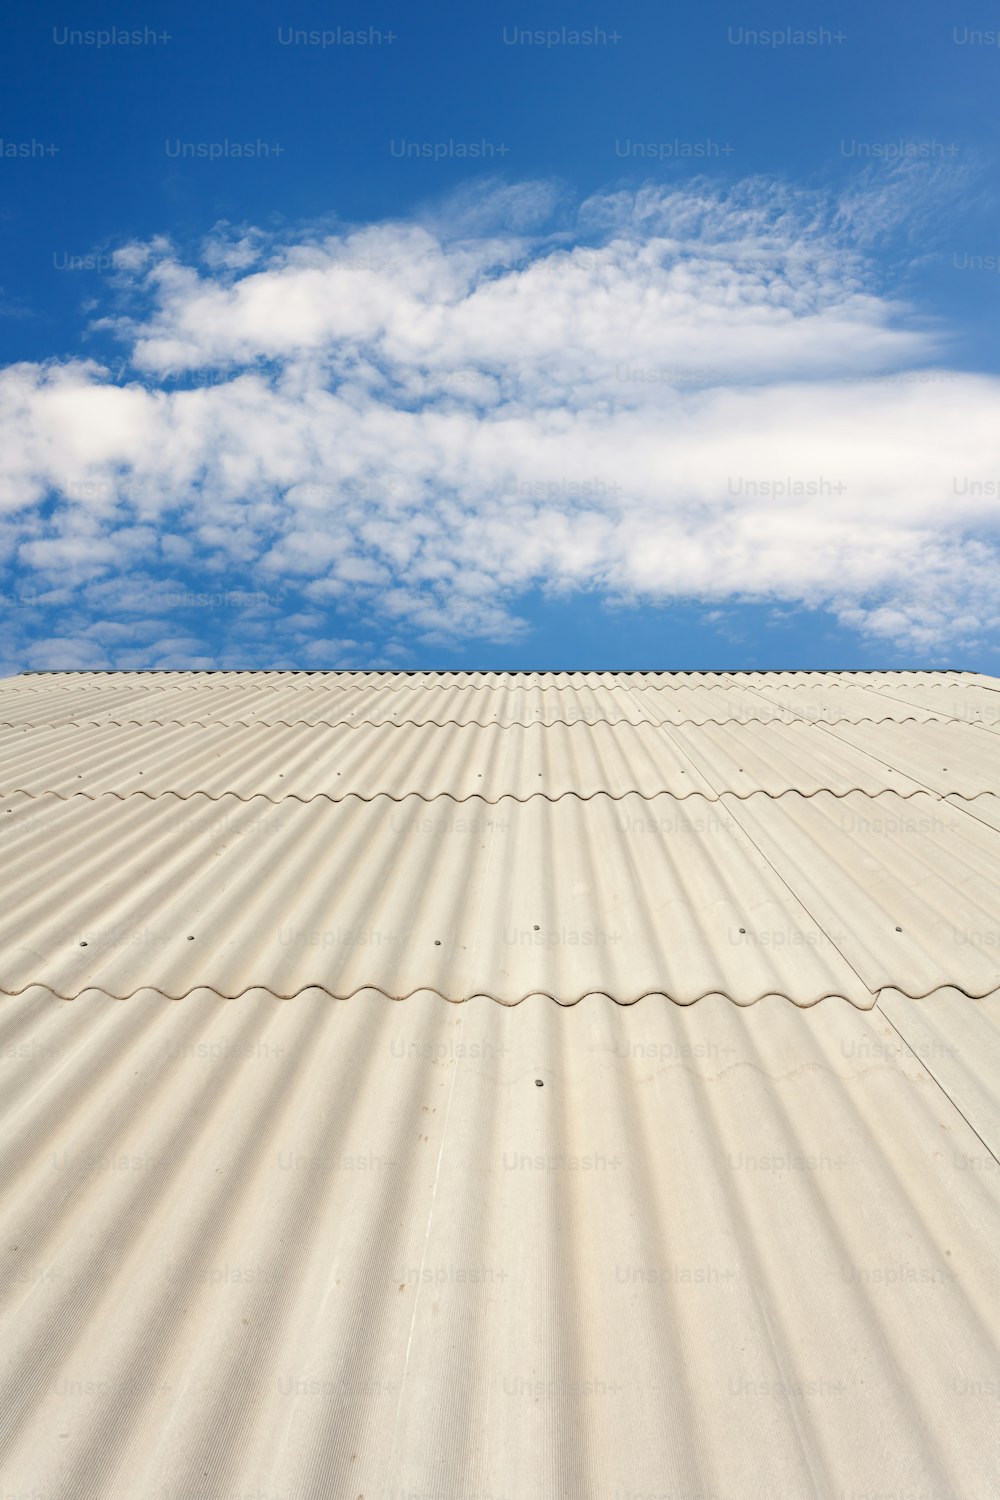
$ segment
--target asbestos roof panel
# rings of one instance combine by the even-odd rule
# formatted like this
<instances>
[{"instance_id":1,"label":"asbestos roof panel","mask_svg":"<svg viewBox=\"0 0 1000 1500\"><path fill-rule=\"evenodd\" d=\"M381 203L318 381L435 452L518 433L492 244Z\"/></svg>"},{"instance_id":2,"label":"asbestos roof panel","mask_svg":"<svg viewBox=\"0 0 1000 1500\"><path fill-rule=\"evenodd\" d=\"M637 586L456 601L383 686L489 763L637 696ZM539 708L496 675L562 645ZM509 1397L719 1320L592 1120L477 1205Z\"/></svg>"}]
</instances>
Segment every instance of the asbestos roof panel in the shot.
<instances>
[{"instance_id":1,"label":"asbestos roof panel","mask_svg":"<svg viewBox=\"0 0 1000 1500\"><path fill-rule=\"evenodd\" d=\"M603 685L568 690L554 685L490 689L486 687L432 684L417 690L404 685L339 684L325 689L287 679L279 684L261 684L237 677L223 683L145 685L121 688L96 686L76 692L62 687L33 701L3 703L4 722L33 725L85 722L142 723L349 724L416 723L501 725L561 722L649 723L654 717L643 705L642 694Z\"/></svg>"},{"instance_id":2,"label":"asbestos roof panel","mask_svg":"<svg viewBox=\"0 0 1000 1500\"><path fill-rule=\"evenodd\" d=\"M953 986L971 996L984 996L1000 986L1000 846L995 828L960 804L919 793L906 800L889 791L871 799L855 792L841 799L823 791L808 799L794 792L776 801L760 793L742 802L728 795L721 799L757 848L798 897L870 989L892 988L918 998L939 987ZM989 942L975 945L966 939L970 933L989 933ZM1000 799L992 796L980 800L1000 813Z\"/></svg>"},{"instance_id":3,"label":"asbestos roof panel","mask_svg":"<svg viewBox=\"0 0 1000 1500\"><path fill-rule=\"evenodd\" d=\"M825 731L839 742L838 754L848 754L850 749L860 752L887 777L893 777L893 789L899 789L894 780L911 778L923 788L943 795L954 794L972 799L985 792L994 793L1000 783L1000 746L970 723L945 720L915 725L911 723L840 724Z\"/></svg>"},{"instance_id":4,"label":"asbestos roof panel","mask_svg":"<svg viewBox=\"0 0 1000 1500\"><path fill-rule=\"evenodd\" d=\"M825 726L797 721L783 723L715 723L675 725L667 731L695 767L699 768L717 793L730 792L743 798L761 790L776 798L793 789L809 796L822 789L840 796L857 789L872 795L891 789L906 797L921 789L920 784L898 770L892 770L869 751L838 738ZM914 741L927 726L905 725L905 737ZM995 764L989 786L997 785L1000 769ZM877 727L870 724L863 727L870 732Z\"/></svg>"},{"instance_id":5,"label":"asbestos roof panel","mask_svg":"<svg viewBox=\"0 0 1000 1500\"><path fill-rule=\"evenodd\" d=\"M481 1000L456 1009L425 993L396 1006L373 994L344 1005L313 994L287 1006L259 993L225 1005L206 992L179 1006L142 993L123 1006L93 994L67 1007L38 992L0 1005L3 1069L17 1086L1 1089L0 1432L5 1490L65 1500L256 1496L611 1496L816 1497L919 1494L993 1500L1000 1202L991 1176L956 1165L985 1151L977 1134L880 1014L831 1001L807 1013L773 1000L748 1012L714 999L686 1011L652 999L628 1012L596 996L567 1012L537 998L514 1012Z\"/></svg>"},{"instance_id":6,"label":"asbestos roof panel","mask_svg":"<svg viewBox=\"0 0 1000 1500\"><path fill-rule=\"evenodd\" d=\"M973 797L1000 784L1000 747L972 725L950 722L817 725L800 721L661 725L623 720L616 723L484 724L280 724L178 723L22 725L0 731L0 791L102 794L161 793L285 797L451 796L458 799L567 795L687 794L815 792L896 791L907 797L920 789Z\"/></svg>"},{"instance_id":7,"label":"asbestos roof panel","mask_svg":"<svg viewBox=\"0 0 1000 1500\"><path fill-rule=\"evenodd\" d=\"M875 998L723 805L703 798L639 797L456 803L450 800L313 802L163 797L34 798L18 793L4 799L5 901L0 912L0 989L13 994L38 983L67 998L93 987L123 998L146 986L178 998L203 985L231 997L258 986L287 997L315 984L340 997L370 986L398 999L424 988L456 1001L481 993L511 1005L539 991L566 1005L596 991L628 1004L653 991L687 1004L709 993L724 993L741 1005L777 993L805 1006L834 993L866 1006Z\"/></svg>"},{"instance_id":8,"label":"asbestos roof panel","mask_svg":"<svg viewBox=\"0 0 1000 1500\"><path fill-rule=\"evenodd\" d=\"M945 682L929 685L910 682L907 673L904 676L885 683L878 689L882 694L902 704L929 711L939 718L949 718L995 728L1000 722L1000 682L995 682L992 687L979 682L953 684Z\"/></svg>"},{"instance_id":9,"label":"asbestos roof panel","mask_svg":"<svg viewBox=\"0 0 1000 1500\"><path fill-rule=\"evenodd\" d=\"M603 792L618 798L631 791L650 796L666 791L680 798L698 791L711 798L714 789L680 747L656 724L615 723L510 725L307 725L221 724L67 725L0 732L0 791L102 794L163 794L284 798L405 796L500 799L543 795L553 800L570 793L587 798Z\"/></svg>"},{"instance_id":10,"label":"asbestos roof panel","mask_svg":"<svg viewBox=\"0 0 1000 1500\"><path fill-rule=\"evenodd\" d=\"M1000 774L983 700L994 688L973 674L295 674L281 673L32 674L0 688L0 1039L0 1492L56 1500L330 1500L541 1500L552 1495L670 1500L919 1495L994 1500L1000 1306Z\"/></svg>"},{"instance_id":11,"label":"asbestos roof panel","mask_svg":"<svg viewBox=\"0 0 1000 1500\"><path fill-rule=\"evenodd\" d=\"M961 799L950 795L946 800L970 815L1000 832L1000 798L991 793L983 793L969 799Z\"/></svg>"},{"instance_id":12,"label":"asbestos roof panel","mask_svg":"<svg viewBox=\"0 0 1000 1500\"><path fill-rule=\"evenodd\" d=\"M1000 985L999 953L967 946L955 934L985 927L1000 936L1000 849L995 828L958 805L923 794L837 797L822 791L811 797L638 797L487 802L380 798L371 803L191 797L4 798L6 908L0 915L0 989L13 993L40 982L67 997L93 986L122 997L146 985L178 998L202 983L230 996L260 985L286 996L314 984L342 996L369 985L398 998L425 987L456 1001L481 992L510 1004L539 991L567 1004L597 990L626 1004L657 990L684 1004L716 991L744 1004L775 992L806 1006L831 993L868 1005L878 988L894 985L916 996L948 983L979 996Z\"/></svg>"},{"instance_id":13,"label":"asbestos roof panel","mask_svg":"<svg viewBox=\"0 0 1000 1500\"><path fill-rule=\"evenodd\" d=\"M939 1160L956 1170L979 1174L1000 1191L1000 994L974 1002L955 988L947 988L924 1000L914 1001L894 990L883 990L878 1005L897 1034L899 1045L921 1064L954 1103L979 1138L970 1148L945 1141L938 1143ZM995 932L966 933L965 940L973 946L996 946Z\"/></svg>"},{"instance_id":14,"label":"asbestos roof panel","mask_svg":"<svg viewBox=\"0 0 1000 1500\"><path fill-rule=\"evenodd\" d=\"M495 691L512 686L556 686L573 690L583 686L736 686L777 677L790 681L856 680L869 674L822 672L763 673L734 671L573 671L295 670L142 670L26 672L4 682L13 691L34 693L70 686L91 686L112 683L131 685L224 685L241 681L277 685L293 680L308 690L338 689L350 685L423 687L432 686L482 686ZM936 682L942 673L911 673L915 679ZM972 680L969 674L945 674L949 682ZM870 674L894 677L899 674Z\"/></svg>"},{"instance_id":15,"label":"asbestos roof panel","mask_svg":"<svg viewBox=\"0 0 1000 1500\"><path fill-rule=\"evenodd\" d=\"M913 670L904 672L879 670L869 671L800 670L796 671L747 671L733 674L736 681L757 687L773 687L850 685L878 689L882 684L895 682L904 677L909 682L923 686L934 686L945 684L952 687L974 682L989 682L993 680L970 672Z\"/></svg>"},{"instance_id":16,"label":"asbestos roof panel","mask_svg":"<svg viewBox=\"0 0 1000 1500\"><path fill-rule=\"evenodd\" d=\"M945 704L956 701L943 693L931 708L885 691L883 683L876 687L843 680L811 684L786 684L779 673L772 682L761 683L752 690L762 706L760 717L776 717L781 714L810 723L828 723L894 720L923 722L938 717L949 717Z\"/></svg>"},{"instance_id":17,"label":"asbestos roof panel","mask_svg":"<svg viewBox=\"0 0 1000 1500\"><path fill-rule=\"evenodd\" d=\"M859 685L842 674L818 681L796 681L797 674L761 674L760 680L743 680L731 673L683 679L662 674L579 674L495 674L495 680L462 678L462 674L425 674L411 678L393 674L309 673L227 673L73 674L22 679L14 690L5 685L0 700L0 725L40 725L85 722L140 723L443 723L516 724L567 722L791 722L927 721L945 716L992 724L983 704L1000 703L1000 695L974 684L936 688L907 687L905 692ZM912 699L921 693L929 708Z\"/></svg>"},{"instance_id":18,"label":"asbestos roof panel","mask_svg":"<svg viewBox=\"0 0 1000 1500\"><path fill-rule=\"evenodd\" d=\"M590 674L596 681L444 685L431 674L386 684L383 674L51 674L0 686L0 711L42 718L0 734L4 902L0 916L0 988L14 993L39 982L68 997L92 986L123 997L145 986L179 997L203 985L230 996L257 986L285 996L315 984L338 996L371 986L396 997L429 988L454 1001L485 993L510 1005L541 992L567 1005L596 990L626 1004L656 992L685 1004L717 991L744 1005L774 993L806 1006L829 994L868 1006L883 986L920 996L946 984L980 996L1000 983L991 955L954 941L1000 906L998 789L992 737L962 721L817 723L812 709L861 712L858 695L894 706L896 698L840 679L784 685L786 673L755 687L693 684L623 686L618 674ZM914 693L990 693L982 684L927 677ZM101 698L100 721L65 722L80 696ZM742 721L763 705L789 722ZM692 718L699 704L722 720ZM146 720L117 725L110 712Z\"/></svg>"},{"instance_id":19,"label":"asbestos roof panel","mask_svg":"<svg viewBox=\"0 0 1000 1500\"><path fill-rule=\"evenodd\" d=\"M438 699L443 691L476 689L495 696L536 689L576 698L582 689L626 692L648 686L725 688L740 685L736 675L721 673L689 673L413 672L287 672L278 671L214 672L161 671L33 674L3 681L2 701L23 715L32 710L40 723L51 713L61 722L76 711L107 712L152 700L170 702L178 690L184 690L185 701L220 707L233 702L259 702L257 695L266 690L292 693L305 704L323 702L337 712L340 694L393 690L401 695L400 703L417 701L406 697L429 691Z\"/></svg>"}]
</instances>

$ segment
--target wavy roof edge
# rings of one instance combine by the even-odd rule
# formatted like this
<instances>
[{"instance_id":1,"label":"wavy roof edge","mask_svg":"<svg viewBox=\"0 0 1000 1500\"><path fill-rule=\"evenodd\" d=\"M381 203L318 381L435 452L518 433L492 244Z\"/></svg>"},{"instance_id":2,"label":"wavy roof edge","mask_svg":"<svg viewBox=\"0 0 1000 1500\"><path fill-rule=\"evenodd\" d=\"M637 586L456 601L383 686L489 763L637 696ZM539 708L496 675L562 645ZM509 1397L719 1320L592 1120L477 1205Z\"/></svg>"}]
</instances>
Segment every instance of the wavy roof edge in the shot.
<instances>
[{"instance_id":1,"label":"wavy roof edge","mask_svg":"<svg viewBox=\"0 0 1000 1500\"><path fill-rule=\"evenodd\" d=\"M305 668L84 668L28 669L10 674L10 678L34 676L204 675L272 675L276 673L291 676L368 675L381 673L405 676L446 675L567 675L572 676L617 675L635 676L656 673L666 676L685 675L733 676L808 674L825 675L907 675L912 673L961 676L981 676L976 668L903 668L886 666L809 668L805 667L741 668L722 667L646 668L627 667L575 668L545 666L528 668L471 667L392 668L385 667L309 669Z\"/></svg>"},{"instance_id":2,"label":"wavy roof edge","mask_svg":"<svg viewBox=\"0 0 1000 1500\"><path fill-rule=\"evenodd\" d=\"M954 983L942 983L921 994L912 994L892 983L871 991L868 1003L862 1004L839 990L829 990L811 999L797 1000L777 988L762 990L749 999L740 999L719 988L711 988L690 999L680 999L663 989L649 989L631 1000L598 988L590 988L568 999L541 988L530 989L514 999L506 999L480 989L460 997L450 996L430 985L422 984L405 994L394 994L377 985L361 984L349 993L338 993L319 983L305 983L293 993L283 993L260 983L250 984L236 995L226 993L209 984L196 984L178 995L149 984L141 984L128 994L118 994L99 985L89 985L66 995L45 982L34 981L18 990L0 989L3 1001L50 1000L69 1007L92 996L117 1004L127 1004L146 996L176 1006L198 997L227 1006L253 997L283 1004L311 997L341 1006L378 1001L393 1006L406 1006L415 1000L432 999L456 1010L479 1001L514 1011L532 1001L546 1001L565 1011L593 1001L607 1002L626 1012L663 1002L684 1011L695 1011L716 1001L725 1002L740 1011L750 1011L776 1001L800 1012L812 1011L824 1006L848 1005L863 1016L878 1009L883 997L897 997L907 1005L924 1005L951 996L974 1005L1000 1005L1000 987L973 993Z\"/></svg>"}]
</instances>

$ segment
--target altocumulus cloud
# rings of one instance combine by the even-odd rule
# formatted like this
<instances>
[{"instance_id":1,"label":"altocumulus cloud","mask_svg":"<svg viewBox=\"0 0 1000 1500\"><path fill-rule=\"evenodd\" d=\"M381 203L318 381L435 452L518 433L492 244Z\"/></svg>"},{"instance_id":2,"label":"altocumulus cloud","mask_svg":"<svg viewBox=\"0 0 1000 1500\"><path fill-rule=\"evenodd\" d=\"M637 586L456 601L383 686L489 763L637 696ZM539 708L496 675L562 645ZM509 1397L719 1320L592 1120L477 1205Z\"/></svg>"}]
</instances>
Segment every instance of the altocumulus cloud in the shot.
<instances>
[{"instance_id":1,"label":"altocumulus cloud","mask_svg":"<svg viewBox=\"0 0 1000 1500\"><path fill-rule=\"evenodd\" d=\"M220 226L195 256L162 239L120 248L95 336L119 340L128 357L123 373L74 357L8 367L0 375L0 542L8 620L4 657L10 666L351 664L373 648L403 657L406 641L515 640L518 594L537 587L625 602L760 600L819 609L898 650L930 652L989 639L997 629L999 380L944 368L941 331L881 290L864 250L862 189L844 205L759 181L724 190L702 185L601 194L569 209L544 184L500 189L427 218L276 238L253 228ZM197 606L226 608L225 643L208 648ZM366 623L348 638L328 639L329 606Z\"/></svg>"}]
</instances>

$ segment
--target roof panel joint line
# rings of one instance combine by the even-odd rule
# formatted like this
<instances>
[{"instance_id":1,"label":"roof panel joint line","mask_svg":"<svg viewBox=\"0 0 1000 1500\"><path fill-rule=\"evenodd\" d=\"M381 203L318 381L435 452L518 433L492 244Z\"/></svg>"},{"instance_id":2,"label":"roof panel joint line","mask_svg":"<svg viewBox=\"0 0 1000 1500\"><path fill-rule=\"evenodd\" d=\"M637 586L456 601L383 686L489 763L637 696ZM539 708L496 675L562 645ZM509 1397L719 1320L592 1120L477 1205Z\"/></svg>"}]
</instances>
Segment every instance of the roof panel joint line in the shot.
<instances>
[{"instance_id":1,"label":"roof panel joint line","mask_svg":"<svg viewBox=\"0 0 1000 1500\"><path fill-rule=\"evenodd\" d=\"M716 803L721 803L721 791L712 781L706 764L699 764L679 740L671 731L674 727L663 721L656 726L666 737L677 753L710 788L713 791ZM732 791L732 788L722 788L723 791Z\"/></svg>"},{"instance_id":2,"label":"roof panel joint line","mask_svg":"<svg viewBox=\"0 0 1000 1500\"><path fill-rule=\"evenodd\" d=\"M942 1082L931 1069L925 1059L919 1056L909 1041L882 1006L880 1002L884 987L877 992L875 1006L910 1052L915 1060L926 1072L955 1110L962 1118L993 1160L1000 1168L1000 1159L972 1123L968 1116L961 1108ZM911 1004L920 1003L910 999Z\"/></svg>"},{"instance_id":3,"label":"roof panel joint line","mask_svg":"<svg viewBox=\"0 0 1000 1500\"><path fill-rule=\"evenodd\" d=\"M958 792L940 792L925 783L911 771L906 771L905 775L926 793L937 800L946 801L953 807L969 816L982 825L996 831L994 825L974 811L968 804L975 801L975 797L969 798ZM865 755L879 765L883 764L873 752L866 750L840 734L830 725L815 726L821 728L860 754ZM963 720L950 718L943 722L962 724ZM885 790L892 791L892 787L886 786ZM954 797L959 797L961 801L955 802ZM909 796L918 795L910 792ZM972 724L970 728L978 727Z\"/></svg>"},{"instance_id":4,"label":"roof panel joint line","mask_svg":"<svg viewBox=\"0 0 1000 1500\"><path fill-rule=\"evenodd\" d=\"M670 730L670 726L667 721L654 719L650 716L650 721L663 734L677 753L691 768L695 776L701 778L714 792L716 803L721 805L720 789L713 782L705 766L699 765ZM635 700L643 712L650 712L640 699ZM634 697L631 687L626 685L626 690Z\"/></svg>"},{"instance_id":5,"label":"roof panel joint line","mask_svg":"<svg viewBox=\"0 0 1000 1500\"><path fill-rule=\"evenodd\" d=\"M642 700L642 687L634 688L630 682L626 681L621 689L628 695L630 699L642 713L648 716L643 722L648 722L662 728L663 721L656 719L648 706Z\"/></svg>"},{"instance_id":6,"label":"roof panel joint line","mask_svg":"<svg viewBox=\"0 0 1000 1500\"><path fill-rule=\"evenodd\" d=\"M734 795L728 788L718 786L709 773L707 766L697 764L671 732L670 726L665 723L657 721L657 726L666 736L674 747L703 778L714 791L717 805L727 813L746 836L761 858L777 877L799 905L809 916L839 954L847 965L856 975L863 989L873 996L873 1009L877 1001L876 996L877 992L867 985L858 971L827 930L822 922L818 920L800 893L796 892L789 884L781 873L766 856L734 811L726 802L723 797L724 792ZM794 720L808 728L821 728L830 729L830 725L816 725L803 718ZM943 795L930 788L926 788L930 795L938 800L945 800ZM970 816L985 826L993 826L970 812ZM779 800L772 797L770 793L766 792L761 789L759 794L767 797L771 800ZM841 736L835 736L842 742L847 743ZM924 783L917 782L921 787Z\"/></svg>"},{"instance_id":7,"label":"roof panel joint line","mask_svg":"<svg viewBox=\"0 0 1000 1500\"><path fill-rule=\"evenodd\" d=\"M872 995L872 1007L875 1002L875 993L865 982L855 967L839 947L825 927L816 917L800 894L793 889L760 848L732 809L723 798L722 792L709 775L705 766L700 766L696 768L713 789L716 797L716 805L724 811L744 834L764 862L772 871L797 904L803 909L824 935L858 979L863 990ZM659 729L667 731L667 737L689 761L693 765L695 764L670 733L666 726L661 724Z\"/></svg>"},{"instance_id":8,"label":"roof panel joint line","mask_svg":"<svg viewBox=\"0 0 1000 1500\"><path fill-rule=\"evenodd\" d=\"M735 812L720 795L718 805L723 808L758 853L760 857L796 902L806 913L824 935L847 966L856 976L862 989L872 996L872 1004L868 1009L874 1008L878 994L865 981L855 966L841 949L824 925L815 915L799 892L795 891L782 874L758 845Z\"/></svg>"},{"instance_id":9,"label":"roof panel joint line","mask_svg":"<svg viewBox=\"0 0 1000 1500\"><path fill-rule=\"evenodd\" d=\"M851 749L873 761L880 769L884 769L885 763L873 752L851 741L842 734L838 734L836 728L830 724L809 726L824 730L835 738L841 743L848 745ZM940 792L935 788L928 785L910 771L902 772L919 787L937 800L944 800L948 794ZM886 784L884 790L893 791L892 787ZM916 795L910 792L910 796Z\"/></svg>"},{"instance_id":10,"label":"roof panel joint line","mask_svg":"<svg viewBox=\"0 0 1000 1500\"><path fill-rule=\"evenodd\" d=\"M886 701L895 701L899 703L905 703L907 706L926 710L926 705L916 703L897 693L888 694L883 691L881 687L871 686L870 690ZM936 711L937 715L943 722L960 723L968 722L953 714L945 712Z\"/></svg>"},{"instance_id":11,"label":"roof panel joint line","mask_svg":"<svg viewBox=\"0 0 1000 1500\"><path fill-rule=\"evenodd\" d=\"M947 801L949 806L972 818L981 825L997 832L996 825L980 815L970 804L975 802L979 796L991 794L978 793L975 797L967 798L958 793L949 793L944 795L942 800ZM957 797L962 800L953 800Z\"/></svg>"},{"instance_id":12,"label":"roof panel joint line","mask_svg":"<svg viewBox=\"0 0 1000 1500\"><path fill-rule=\"evenodd\" d=\"M827 727L825 726L817 726L816 721L798 713L792 708L770 697L759 684L748 684L748 690L779 711L791 715L792 722L801 724L811 727ZM868 683L860 684L863 690L867 689ZM908 704L909 707L920 706Z\"/></svg>"}]
</instances>

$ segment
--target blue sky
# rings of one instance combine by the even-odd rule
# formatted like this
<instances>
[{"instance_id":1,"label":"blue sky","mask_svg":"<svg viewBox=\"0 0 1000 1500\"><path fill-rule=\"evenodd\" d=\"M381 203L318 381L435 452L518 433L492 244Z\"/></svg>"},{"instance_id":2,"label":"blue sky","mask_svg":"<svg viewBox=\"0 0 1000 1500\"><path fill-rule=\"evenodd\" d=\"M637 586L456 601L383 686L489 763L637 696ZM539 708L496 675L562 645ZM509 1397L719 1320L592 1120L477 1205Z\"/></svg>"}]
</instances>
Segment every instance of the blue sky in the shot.
<instances>
[{"instance_id":1,"label":"blue sky","mask_svg":"<svg viewBox=\"0 0 1000 1500\"><path fill-rule=\"evenodd\" d=\"M123 2L78 12L32 7L7 15L0 58L0 596L0 669L139 666L656 667L958 666L999 671L1000 434L997 12L984 4L902 7L565 5L210 6L153 8Z\"/></svg>"}]
</instances>

